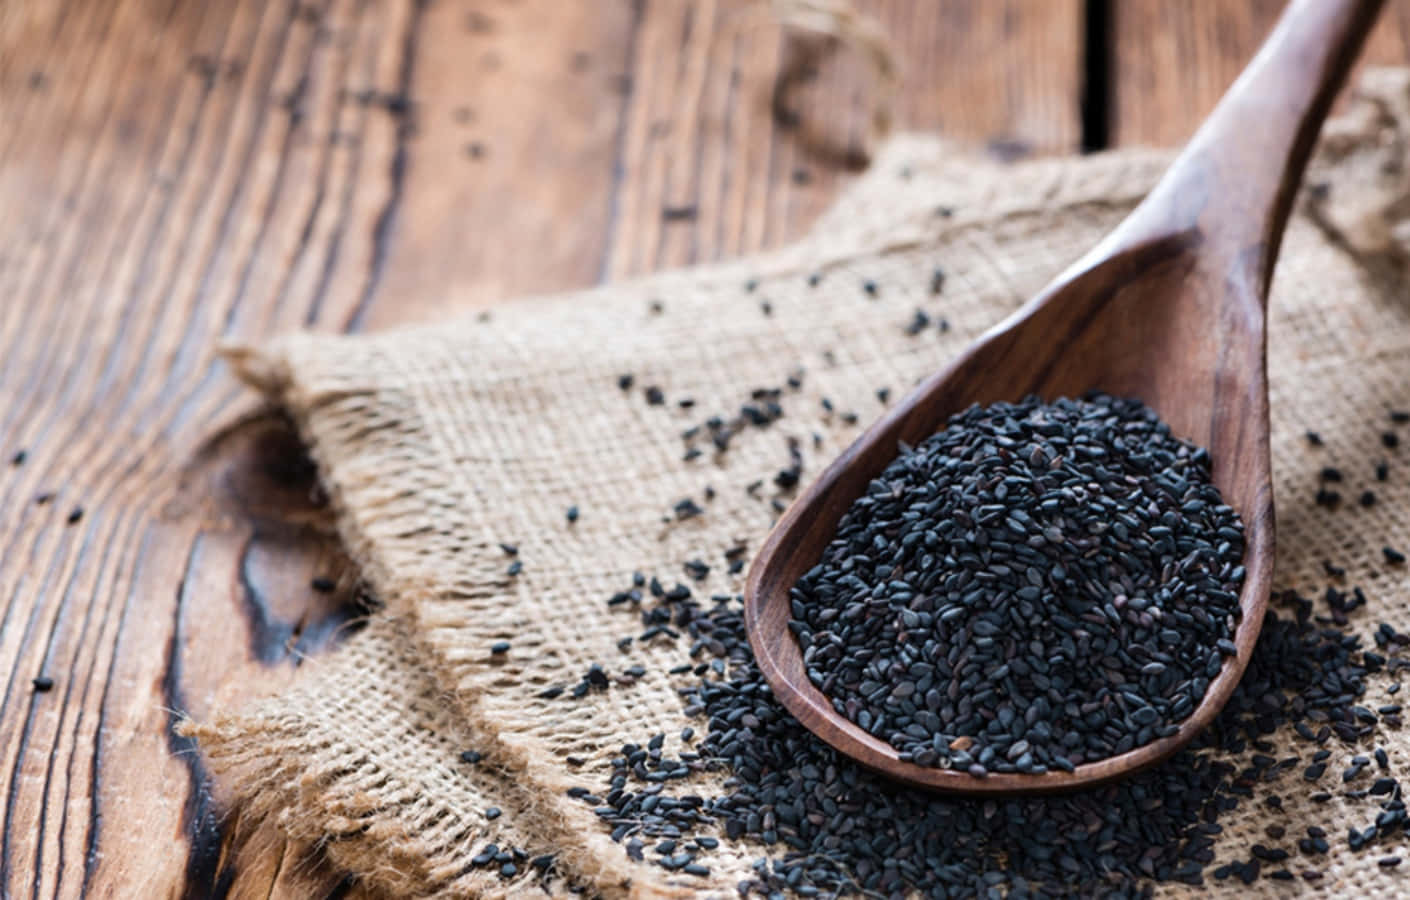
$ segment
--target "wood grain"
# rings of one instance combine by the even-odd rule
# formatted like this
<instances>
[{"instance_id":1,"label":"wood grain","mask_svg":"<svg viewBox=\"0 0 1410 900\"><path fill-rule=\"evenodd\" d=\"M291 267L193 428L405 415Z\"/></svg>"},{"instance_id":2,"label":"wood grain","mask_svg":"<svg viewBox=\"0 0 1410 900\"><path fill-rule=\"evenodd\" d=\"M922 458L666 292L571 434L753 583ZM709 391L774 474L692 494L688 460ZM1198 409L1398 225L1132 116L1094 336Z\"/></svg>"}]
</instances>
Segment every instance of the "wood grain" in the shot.
<instances>
[{"instance_id":1,"label":"wood grain","mask_svg":"<svg viewBox=\"0 0 1410 900\"><path fill-rule=\"evenodd\" d=\"M853 174L808 152L769 108L776 72L807 49L769 25L742 29L744 0L613 0L576 4L547 0L13 0L0 4L0 686L0 896L352 896L360 890L266 829L246 828L222 805L196 752L170 731L178 711L200 716L287 686L304 664L356 626L358 588L295 440L278 417L258 409L212 354L219 338L257 339L292 328L367 329L779 244L798 234ZM1080 2L866 0L906 60L897 123L1032 152L1067 152L1078 147ZM844 50L823 52L793 98L796 114L853 144L873 101L867 70ZM338 588L327 596L309 587L313 575L333 575ZM31 678L52 676L53 691L33 693Z\"/></svg>"},{"instance_id":2,"label":"wood grain","mask_svg":"<svg viewBox=\"0 0 1410 900\"><path fill-rule=\"evenodd\" d=\"M1184 746L1213 721L1233 693L1254 649L1271 589L1274 546L1266 351L1265 314L1271 274L1294 197L1323 120L1375 21L1383 0L1294 0L1260 52L1147 197L1107 238L1026 304L901 400L823 472L785 512L755 558L746 581L744 618L754 656L776 697L811 731L846 755L895 779L937 791L986 795L1059 791L1094 786L1154 765ZM811 680L791 623L793 585L818 561L845 513L894 459L898 442L915 446L972 403L1015 402L1033 393L1052 400L1096 391L1140 399L1157 412L1176 435L1210 451L1213 482L1244 522L1246 575L1239 599L1241 616L1232 638L1237 648L1175 733L1111 757L1039 774L997 773L977 778L966 771L922 766L899 758L898 751L839 712Z\"/></svg>"},{"instance_id":3,"label":"wood grain","mask_svg":"<svg viewBox=\"0 0 1410 900\"><path fill-rule=\"evenodd\" d=\"M1185 141L1214 106L1270 30L1286 4L1285 0L1188 0L1176 4L1154 0L1111 0L1111 38L1110 129L1112 146L1177 146ZM1369 39L1360 65L1403 65L1410 56L1410 3L1390 3Z\"/></svg>"}]
</instances>

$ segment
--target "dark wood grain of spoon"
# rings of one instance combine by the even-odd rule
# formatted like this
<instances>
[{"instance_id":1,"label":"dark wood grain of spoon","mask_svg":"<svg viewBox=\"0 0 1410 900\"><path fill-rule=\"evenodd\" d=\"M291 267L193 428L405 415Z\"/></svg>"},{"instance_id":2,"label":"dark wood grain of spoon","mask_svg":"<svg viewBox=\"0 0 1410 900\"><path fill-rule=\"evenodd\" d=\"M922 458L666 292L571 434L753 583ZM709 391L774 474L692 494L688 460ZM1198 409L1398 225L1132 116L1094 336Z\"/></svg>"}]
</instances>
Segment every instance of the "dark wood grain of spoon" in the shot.
<instances>
[{"instance_id":1,"label":"dark wood grain of spoon","mask_svg":"<svg viewBox=\"0 0 1410 900\"><path fill-rule=\"evenodd\" d=\"M779 700L808 728L839 751L889 776L928 789L979 794L1059 791L1098 784L1143 769L1171 755L1210 723L1231 696L1255 646L1271 587L1274 539L1266 368L1266 301L1271 274L1299 182L1322 122L1379 11L1382 0L1294 0L1258 53L1150 194L1112 233L1017 312L985 334L944 369L921 384L829 466L786 512L761 549L748 574L745 623L759 667ZM839 714L807 677L798 643L788 628L790 587L820 559L841 517L898 452L898 442L919 443L972 403L1015 401L1033 392L1049 399L1095 391L1138 398L1159 413L1177 435L1210 450L1214 482L1245 523L1247 576L1240 597L1241 618L1234 636L1237 649L1177 733L1122 754L1077 766L1071 773L973 775L901 761L895 749Z\"/></svg>"}]
</instances>

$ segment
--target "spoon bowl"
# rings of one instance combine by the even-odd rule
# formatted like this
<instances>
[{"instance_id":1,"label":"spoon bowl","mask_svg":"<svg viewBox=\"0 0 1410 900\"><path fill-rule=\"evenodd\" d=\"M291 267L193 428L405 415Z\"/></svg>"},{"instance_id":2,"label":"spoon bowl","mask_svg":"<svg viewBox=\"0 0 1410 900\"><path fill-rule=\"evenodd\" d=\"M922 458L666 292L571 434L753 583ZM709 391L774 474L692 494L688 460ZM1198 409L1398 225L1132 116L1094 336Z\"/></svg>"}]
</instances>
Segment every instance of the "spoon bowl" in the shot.
<instances>
[{"instance_id":1,"label":"spoon bowl","mask_svg":"<svg viewBox=\"0 0 1410 900\"><path fill-rule=\"evenodd\" d=\"M1256 643L1271 588L1274 544L1264 310L1272 268L1301 175L1324 116L1378 13L1382 0L1294 0L1249 66L1152 192L1107 238L1014 314L987 332L943 370L924 381L829 466L780 519L751 566L745 592L745 625L758 665L780 702L818 737L864 765L918 787L957 793L1052 792L1096 785L1155 764L1175 752L1213 721L1234 691ZM1139 399L1161 416L1175 435L1209 450L1214 483L1245 524L1245 576L1234 643L1237 649L1176 733L1112 757L1042 774L992 773L984 777L902 761L894 747L842 716L807 676L800 647L789 628L791 588L818 560L850 505L898 454L898 442L918 445L970 404L1082 395L1092 390Z\"/></svg>"}]
</instances>

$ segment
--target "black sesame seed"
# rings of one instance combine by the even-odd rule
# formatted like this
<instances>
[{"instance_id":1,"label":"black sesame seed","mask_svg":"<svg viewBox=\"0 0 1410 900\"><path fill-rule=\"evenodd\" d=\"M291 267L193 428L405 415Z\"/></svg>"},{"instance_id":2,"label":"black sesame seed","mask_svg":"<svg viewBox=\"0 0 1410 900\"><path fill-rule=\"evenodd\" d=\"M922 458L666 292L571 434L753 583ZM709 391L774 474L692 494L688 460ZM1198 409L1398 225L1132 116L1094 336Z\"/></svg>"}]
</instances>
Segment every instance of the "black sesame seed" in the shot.
<instances>
[{"instance_id":1,"label":"black sesame seed","mask_svg":"<svg viewBox=\"0 0 1410 900\"><path fill-rule=\"evenodd\" d=\"M75 524L81 520L84 514L84 511L82 507L74 507L69 513L66 518L67 524Z\"/></svg>"},{"instance_id":2,"label":"black sesame seed","mask_svg":"<svg viewBox=\"0 0 1410 900\"><path fill-rule=\"evenodd\" d=\"M18 467L25 463L27 456L27 450L21 449L14 453L11 459L11 464Z\"/></svg>"},{"instance_id":3,"label":"black sesame seed","mask_svg":"<svg viewBox=\"0 0 1410 900\"><path fill-rule=\"evenodd\" d=\"M918 308L914 312L911 319L904 328L904 331L907 335L914 336L925 330L930 324L930 316L923 310Z\"/></svg>"},{"instance_id":4,"label":"black sesame seed","mask_svg":"<svg viewBox=\"0 0 1410 900\"><path fill-rule=\"evenodd\" d=\"M580 513L579 508L575 505L569 506L565 512L565 518L569 524L575 523L579 519Z\"/></svg>"},{"instance_id":5,"label":"black sesame seed","mask_svg":"<svg viewBox=\"0 0 1410 900\"><path fill-rule=\"evenodd\" d=\"M946 273L944 269L937 267L932 272L930 282L930 294L937 295L943 291L946 279Z\"/></svg>"},{"instance_id":6,"label":"black sesame seed","mask_svg":"<svg viewBox=\"0 0 1410 900\"><path fill-rule=\"evenodd\" d=\"M505 573L510 576L517 576L523 571L523 561L515 559L507 568Z\"/></svg>"},{"instance_id":7,"label":"black sesame seed","mask_svg":"<svg viewBox=\"0 0 1410 900\"><path fill-rule=\"evenodd\" d=\"M1397 434L1393 432L1384 432L1381 436L1381 442L1384 447L1391 449L1398 447L1399 442L1399 438Z\"/></svg>"},{"instance_id":8,"label":"black sesame seed","mask_svg":"<svg viewBox=\"0 0 1410 900\"><path fill-rule=\"evenodd\" d=\"M472 750L461 751L459 755L461 761L468 764L478 764L482 759L482 753Z\"/></svg>"},{"instance_id":9,"label":"black sesame seed","mask_svg":"<svg viewBox=\"0 0 1410 900\"><path fill-rule=\"evenodd\" d=\"M330 593L335 590L336 584L334 580L326 576L317 576L311 579L310 585L313 590L322 593Z\"/></svg>"},{"instance_id":10,"label":"black sesame seed","mask_svg":"<svg viewBox=\"0 0 1410 900\"><path fill-rule=\"evenodd\" d=\"M652 385L647 387L644 392L645 398L648 404L654 406L663 405L665 401L664 393L659 386Z\"/></svg>"},{"instance_id":11,"label":"black sesame seed","mask_svg":"<svg viewBox=\"0 0 1410 900\"><path fill-rule=\"evenodd\" d=\"M871 280L864 281L862 286L865 293L870 297L875 298L878 294L879 289L877 283Z\"/></svg>"},{"instance_id":12,"label":"black sesame seed","mask_svg":"<svg viewBox=\"0 0 1410 900\"><path fill-rule=\"evenodd\" d=\"M634 384L635 379L633 375L628 373L618 376L617 385L621 390L626 391L630 390Z\"/></svg>"},{"instance_id":13,"label":"black sesame seed","mask_svg":"<svg viewBox=\"0 0 1410 900\"><path fill-rule=\"evenodd\" d=\"M508 641L498 641L491 645L490 652L495 655L499 655L507 653L511 648L512 644Z\"/></svg>"},{"instance_id":14,"label":"black sesame seed","mask_svg":"<svg viewBox=\"0 0 1410 900\"><path fill-rule=\"evenodd\" d=\"M484 814L486 819L491 821L499 818L502 813L501 809L497 807L490 807L485 810Z\"/></svg>"},{"instance_id":15,"label":"black sesame seed","mask_svg":"<svg viewBox=\"0 0 1410 900\"><path fill-rule=\"evenodd\" d=\"M1324 442L1319 433L1314 431L1307 431L1305 435L1307 442L1311 445L1317 447L1323 446Z\"/></svg>"},{"instance_id":16,"label":"black sesame seed","mask_svg":"<svg viewBox=\"0 0 1410 900\"><path fill-rule=\"evenodd\" d=\"M40 693L48 692L54 687L54 683L53 679L47 676L39 676L32 679L32 687L35 692Z\"/></svg>"},{"instance_id":17,"label":"black sesame seed","mask_svg":"<svg viewBox=\"0 0 1410 900\"><path fill-rule=\"evenodd\" d=\"M1382 551L1385 561L1390 564L1396 565L1403 564L1406 560L1406 555L1395 549L1388 546L1383 546Z\"/></svg>"}]
</instances>

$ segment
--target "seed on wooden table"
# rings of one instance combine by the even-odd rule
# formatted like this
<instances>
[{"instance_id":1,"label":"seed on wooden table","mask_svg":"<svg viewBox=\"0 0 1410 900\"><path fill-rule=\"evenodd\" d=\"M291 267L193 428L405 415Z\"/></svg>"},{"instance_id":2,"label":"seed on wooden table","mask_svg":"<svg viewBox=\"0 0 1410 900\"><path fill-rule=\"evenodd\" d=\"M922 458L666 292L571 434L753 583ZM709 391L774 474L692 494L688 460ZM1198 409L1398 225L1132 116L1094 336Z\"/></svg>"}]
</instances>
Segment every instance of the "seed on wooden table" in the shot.
<instances>
[{"instance_id":1,"label":"seed on wooden table","mask_svg":"<svg viewBox=\"0 0 1410 900\"><path fill-rule=\"evenodd\" d=\"M53 679L47 676L39 676L32 679L32 687L35 692L40 693L48 692L54 687L54 683Z\"/></svg>"}]
</instances>

